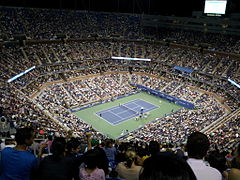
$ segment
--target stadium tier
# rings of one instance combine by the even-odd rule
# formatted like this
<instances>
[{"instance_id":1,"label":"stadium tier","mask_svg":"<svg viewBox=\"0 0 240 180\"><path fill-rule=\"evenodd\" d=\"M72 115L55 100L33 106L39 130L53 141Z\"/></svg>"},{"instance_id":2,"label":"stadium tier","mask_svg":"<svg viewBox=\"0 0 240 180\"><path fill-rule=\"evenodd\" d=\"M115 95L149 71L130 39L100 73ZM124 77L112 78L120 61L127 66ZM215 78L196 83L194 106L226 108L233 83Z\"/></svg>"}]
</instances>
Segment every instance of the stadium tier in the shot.
<instances>
[{"instance_id":1,"label":"stadium tier","mask_svg":"<svg viewBox=\"0 0 240 180\"><path fill-rule=\"evenodd\" d=\"M25 125L33 122L47 133L51 131L59 131L59 129L48 129L41 127L39 117L33 113L35 109L48 117L50 122L57 124L66 130L72 129L78 134L84 133L84 129L89 128L89 124L83 121L70 112L71 109L79 108L100 102L110 100L137 91L130 84L139 84L183 100L195 106L195 110L182 110L172 115L178 117L178 113L189 114L185 119L189 119L196 114L203 114L201 124L195 117L195 123L191 124L189 132L185 136L193 130L210 125L221 117L237 110L239 106L239 89L228 82L228 77L239 83L239 74L240 68L238 59L230 55L226 57L217 52L211 51L200 52L198 48L193 49L187 46L165 44L160 41L177 33L194 35L198 32L173 30L165 31L160 39L156 34L155 41L150 42L143 39L136 41L134 36L129 36L130 33L140 37L148 36L143 30L141 35L139 31L141 17L137 15L74 12L70 15L68 10L57 11L53 10L6 8L0 8L4 15L1 17L6 31L11 34L19 33L28 36L24 46L16 42L11 44L6 41L2 42L1 55L1 77L3 100L2 107L7 117L11 117L11 113L5 111L14 102L19 100L12 97L11 92L17 97L21 95L32 106L30 116L35 115L34 120L28 117L22 122L21 118L8 120L12 125L7 132L14 131L15 126ZM49 33L58 34L50 31L60 29L69 37L63 42L55 37L50 37ZM125 34L120 35L126 40L117 38L113 41L110 37L117 32L112 27L120 26L119 33L123 28ZM87 28L93 32L86 32L84 28L74 28L70 31L65 30L69 26L73 26L73 23L86 27L90 25L98 30ZM11 24L17 13L23 13L17 24L13 29ZM46 28L41 28L41 31L33 31L47 19ZM25 109L19 104L12 107L12 111L21 109L24 115ZM55 21L61 13L62 19L61 25ZM94 32L98 34L98 38L87 37ZM31 31L23 27L28 21ZM108 24L102 25L105 17L109 19ZM199 31L199 38L204 38L199 42L203 42L205 37ZM215 39L216 35L210 33L206 35ZM193 69L190 73L180 69ZM192 35L184 39L191 41ZM52 27L59 26L58 28L48 28L49 23ZM111 58L113 57L133 57L129 58ZM45 18L38 16L39 13L43 14ZM142 61L145 57L151 61ZM73 20L64 23L69 18ZM217 44L211 44L217 49ZM11 90L6 94L6 88ZM5 21L7 17L10 21ZM103 29L99 29L100 24ZM81 37L77 34L81 32ZM165 120L169 119L168 115Z\"/></svg>"},{"instance_id":2,"label":"stadium tier","mask_svg":"<svg viewBox=\"0 0 240 180\"><path fill-rule=\"evenodd\" d=\"M47 178L49 174L45 170L59 164L65 164L59 176L63 177L69 175L66 179L84 179L88 172L97 172L99 177L94 180L104 180L118 172L118 178L129 180L147 180L148 167L160 157L162 163L166 157L169 163L172 157L161 154L159 150L181 156L181 158L189 158L187 162L174 158L174 162L182 164L175 170L183 169L195 177L195 169L189 171L187 163L191 166L194 158L202 161L205 155L211 166L218 168L213 174L221 179L228 173L225 165L224 173L211 156L217 157L216 153L224 152L223 160L232 162L233 169L236 156L233 152L239 142L240 123L240 33L234 28L240 26L237 21L224 19L224 24L215 22L211 19L178 18L150 15L98 12L25 8L0 7L0 136L5 143L1 144L0 165L4 165L10 162L7 158L12 151L26 151L30 164L35 167L35 157L28 154L28 146L32 145L30 149L34 155L40 158L45 154L46 158L40 161L39 172L39 179L59 179L55 178ZM206 13L212 14L212 3L222 3L220 8L214 10L221 14L225 14L227 0L215 1L206 0L207 6ZM125 174L121 175L121 168L130 169L136 166L134 177ZM5 167L0 172L0 179L4 178L9 172ZM1 148L5 146L14 147L14 137L16 141L16 148ZM76 161L77 165L67 160L64 156ZM209 148L215 152L207 154ZM122 159L126 160L126 164L121 164ZM188 153L183 149L186 144ZM55 160L65 159L61 163ZM70 174L77 169L77 174ZM38 139L33 143L34 136ZM200 26L200 30L193 29Z\"/></svg>"}]
</instances>

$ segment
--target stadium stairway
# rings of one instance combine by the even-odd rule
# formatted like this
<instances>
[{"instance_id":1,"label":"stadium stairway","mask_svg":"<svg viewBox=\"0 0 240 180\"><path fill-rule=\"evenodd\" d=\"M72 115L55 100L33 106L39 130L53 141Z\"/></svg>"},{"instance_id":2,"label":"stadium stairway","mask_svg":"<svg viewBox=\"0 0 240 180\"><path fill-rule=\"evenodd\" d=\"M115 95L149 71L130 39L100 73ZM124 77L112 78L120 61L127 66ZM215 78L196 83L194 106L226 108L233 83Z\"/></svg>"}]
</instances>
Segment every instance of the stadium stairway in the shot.
<instances>
[{"instance_id":1,"label":"stadium stairway","mask_svg":"<svg viewBox=\"0 0 240 180\"><path fill-rule=\"evenodd\" d=\"M230 119L240 114L240 108L231 113L230 114L226 114L217 120L213 122L213 123L201 130L201 132L205 133L206 134L210 134L210 133L215 131L217 129L224 123L228 121Z\"/></svg>"},{"instance_id":2,"label":"stadium stairway","mask_svg":"<svg viewBox=\"0 0 240 180\"><path fill-rule=\"evenodd\" d=\"M228 66L224 72L223 72L222 76L227 76L228 69L236 62L234 61L232 61Z\"/></svg>"},{"instance_id":3,"label":"stadium stairway","mask_svg":"<svg viewBox=\"0 0 240 180\"><path fill-rule=\"evenodd\" d=\"M219 63L217 65L212 72L212 74L216 74L215 73L220 66L222 66L222 58Z\"/></svg>"},{"instance_id":4,"label":"stadium stairway","mask_svg":"<svg viewBox=\"0 0 240 180\"><path fill-rule=\"evenodd\" d=\"M203 93L199 91L197 91L199 94L200 95L196 97L193 102L194 104L199 98L200 100L200 96L201 97Z\"/></svg>"},{"instance_id":5,"label":"stadium stairway","mask_svg":"<svg viewBox=\"0 0 240 180\"><path fill-rule=\"evenodd\" d=\"M52 63L44 49L41 47L41 49L45 57L49 63Z\"/></svg>"},{"instance_id":6,"label":"stadium stairway","mask_svg":"<svg viewBox=\"0 0 240 180\"><path fill-rule=\"evenodd\" d=\"M79 105L78 101L72 96L66 88L62 85L60 85L65 92L69 97L70 98L77 104Z\"/></svg>"},{"instance_id":7,"label":"stadium stairway","mask_svg":"<svg viewBox=\"0 0 240 180\"><path fill-rule=\"evenodd\" d=\"M169 95L171 95L185 84L180 84L179 86L175 88L172 92L169 93Z\"/></svg>"},{"instance_id":8,"label":"stadium stairway","mask_svg":"<svg viewBox=\"0 0 240 180\"><path fill-rule=\"evenodd\" d=\"M60 60L56 54L52 47L50 47L50 51L52 52L54 56L57 60L57 62L62 62Z\"/></svg>"},{"instance_id":9,"label":"stadium stairway","mask_svg":"<svg viewBox=\"0 0 240 180\"><path fill-rule=\"evenodd\" d=\"M205 72L207 71L205 70L207 70L209 65L211 62L212 61L209 61L202 71Z\"/></svg>"},{"instance_id":10,"label":"stadium stairway","mask_svg":"<svg viewBox=\"0 0 240 180\"><path fill-rule=\"evenodd\" d=\"M33 99L29 98L29 97L24 95L20 90L17 90L18 92L24 96L31 102L35 105L36 105L36 107L54 122L64 129L65 130L67 131L65 132L69 131L69 128L65 126L55 118L53 117L51 113L50 113L46 110L38 103Z\"/></svg>"},{"instance_id":11,"label":"stadium stairway","mask_svg":"<svg viewBox=\"0 0 240 180\"><path fill-rule=\"evenodd\" d=\"M21 46L20 50L22 53L25 59L29 62L29 59L26 53L22 47Z\"/></svg>"},{"instance_id":12,"label":"stadium stairway","mask_svg":"<svg viewBox=\"0 0 240 180\"><path fill-rule=\"evenodd\" d=\"M71 61L70 60L68 57L67 55L66 57L66 55L62 48L60 48L60 51L64 57L67 61Z\"/></svg>"},{"instance_id":13,"label":"stadium stairway","mask_svg":"<svg viewBox=\"0 0 240 180\"><path fill-rule=\"evenodd\" d=\"M122 85L123 76L124 75L120 73L120 79L119 84Z\"/></svg>"},{"instance_id":14,"label":"stadium stairway","mask_svg":"<svg viewBox=\"0 0 240 180\"><path fill-rule=\"evenodd\" d=\"M69 128L65 126L58 120L54 117L52 115L49 111L46 110L39 104L34 100L29 99L31 100L29 101L32 101L43 113L44 114L48 117L54 122L64 129L65 131L66 129L66 132L70 130Z\"/></svg>"},{"instance_id":15,"label":"stadium stairway","mask_svg":"<svg viewBox=\"0 0 240 180\"><path fill-rule=\"evenodd\" d=\"M72 88L78 90L77 93L77 95L83 97L81 98L85 98L79 89L81 88L77 87L77 86L73 81L69 83L71 83L71 85L75 88ZM78 97L73 93L72 96L74 100L75 98L75 102L76 100L80 106L81 103Z\"/></svg>"},{"instance_id":16,"label":"stadium stairway","mask_svg":"<svg viewBox=\"0 0 240 180\"><path fill-rule=\"evenodd\" d=\"M109 43L111 44L110 47L110 56L113 56L113 43Z\"/></svg>"},{"instance_id":17,"label":"stadium stairway","mask_svg":"<svg viewBox=\"0 0 240 180\"><path fill-rule=\"evenodd\" d=\"M170 81L167 85L162 88L161 91L162 92L170 85L171 85L172 82Z\"/></svg>"},{"instance_id":18,"label":"stadium stairway","mask_svg":"<svg viewBox=\"0 0 240 180\"><path fill-rule=\"evenodd\" d=\"M128 77L131 81L132 83L132 76L129 72L128 75L127 73Z\"/></svg>"},{"instance_id":19,"label":"stadium stairway","mask_svg":"<svg viewBox=\"0 0 240 180\"><path fill-rule=\"evenodd\" d=\"M42 63L38 55L36 54L34 54L34 56L37 60L40 66Z\"/></svg>"}]
</instances>

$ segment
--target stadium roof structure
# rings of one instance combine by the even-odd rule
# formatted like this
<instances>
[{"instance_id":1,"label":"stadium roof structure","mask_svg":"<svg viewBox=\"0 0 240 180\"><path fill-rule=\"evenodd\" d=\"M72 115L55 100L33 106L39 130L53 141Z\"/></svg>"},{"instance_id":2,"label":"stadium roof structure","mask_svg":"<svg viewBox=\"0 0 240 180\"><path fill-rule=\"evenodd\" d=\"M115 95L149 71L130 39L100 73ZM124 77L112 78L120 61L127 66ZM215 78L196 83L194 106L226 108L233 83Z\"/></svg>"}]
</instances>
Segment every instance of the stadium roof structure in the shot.
<instances>
[{"instance_id":1,"label":"stadium roof structure","mask_svg":"<svg viewBox=\"0 0 240 180\"><path fill-rule=\"evenodd\" d=\"M162 1L158 0L51 0L51 3L46 0L37 1L29 0L23 0L19 1L15 0L0 0L0 6L28 7L41 8L67 9L92 11L113 12L127 13L146 14L151 14L171 16L183 16L188 17L192 16L192 11L203 11L204 7L204 0L187 0L183 1L175 0ZM240 0L228 0L228 6L231 12L240 12Z\"/></svg>"}]
</instances>

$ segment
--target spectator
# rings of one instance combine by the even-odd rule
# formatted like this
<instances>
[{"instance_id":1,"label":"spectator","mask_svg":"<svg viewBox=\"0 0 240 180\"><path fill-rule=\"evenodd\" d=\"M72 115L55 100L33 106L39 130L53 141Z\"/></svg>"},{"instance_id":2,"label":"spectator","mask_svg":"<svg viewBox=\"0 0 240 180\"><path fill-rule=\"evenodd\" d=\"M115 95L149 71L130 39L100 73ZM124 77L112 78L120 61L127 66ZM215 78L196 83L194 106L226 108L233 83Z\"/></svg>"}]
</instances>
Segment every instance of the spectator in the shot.
<instances>
[{"instance_id":1,"label":"spectator","mask_svg":"<svg viewBox=\"0 0 240 180\"><path fill-rule=\"evenodd\" d=\"M137 153L131 150L127 150L126 154L126 158L124 162L119 163L116 168L116 170L118 174L119 177L124 179L127 180L138 180L139 178L140 171L142 168L142 167L137 165L138 158L140 158L135 154Z\"/></svg>"},{"instance_id":2,"label":"spectator","mask_svg":"<svg viewBox=\"0 0 240 180\"><path fill-rule=\"evenodd\" d=\"M105 147L103 148L109 161L110 165L110 167L115 167L115 158L117 154L117 150L116 149L113 145L113 140L109 139L107 141L106 139Z\"/></svg>"},{"instance_id":3,"label":"spectator","mask_svg":"<svg viewBox=\"0 0 240 180\"><path fill-rule=\"evenodd\" d=\"M150 157L144 161L143 170L140 176L139 180L189 180L197 180L192 170L186 162L181 159L180 159L173 155L162 153L158 154L158 155Z\"/></svg>"},{"instance_id":4,"label":"spectator","mask_svg":"<svg viewBox=\"0 0 240 180\"><path fill-rule=\"evenodd\" d=\"M160 151L160 144L156 141L150 141L149 146L149 152L151 156L153 156L157 155Z\"/></svg>"},{"instance_id":5,"label":"spectator","mask_svg":"<svg viewBox=\"0 0 240 180\"><path fill-rule=\"evenodd\" d=\"M203 159L207 154L207 152L210 146L210 143L207 136L204 134L200 132L194 132L188 137L187 144L187 150L189 158L187 161L190 166L192 169L198 180L204 180L209 179L210 176L211 178L211 180L222 180L222 178L221 174L217 169L207 166Z\"/></svg>"},{"instance_id":6,"label":"spectator","mask_svg":"<svg viewBox=\"0 0 240 180\"><path fill-rule=\"evenodd\" d=\"M225 175L224 173L227 168L226 163L226 159L223 153L221 153L217 150L209 152L207 158L206 158L210 165L210 166L216 168L224 177ZM226 176L225 178L227 179Z\"/></svg>"},{"instance_id":7,"label":"spectator","mask_svg":"<svg viewBox=\"0 0 240 180\"><path fill-rule=\"evenodd\" d=\"M160 151L160 144L156 141L150 141L149 146L149 148L148 152L149 150L149 155L143 156L142 160L144 161L146 159L151 156L153 156L157 155Z\"/></svg>"},{"instance_id":8,"label":"spectator","mask_svg":"<svg viewBox=\"0 0 240 180\"><path fill-rule=\"evenodd\" d=\"M228 176L228 180L239 180L240 178L240 156L236 157L232 160L232 168L229 173Z\"/></svg>"},{"instance_id":9,"label":"spectator","mask_svg":"<svg viewBox=\"0 0 240 180\"><path fill-rule=\"evenodd\" d=\"M97 164L97 166L99 169L103 169L106 176L107 175L109 174L109 162L106 155L105 150L104 152L103 148L99 147L95 147L94 150L97 156L96 160Z\"/></svg>"},{"instance_id":10,"label":"spectator","mask_svg":"<svg viewBox=\"0 0 240 180\"><path fill-rule=\"evenodd\" d=\"M1 174L0 179L3 180L11 179L14 180L27 180L32 179L34 178L36 174L37 164L37 160L35 156L28 151L28 147L33 143L34 138L34 134L33 129L29 128L20 128L22 129L18 129L15 138L17 144L14 148L8 147L6 147L1 153Z\"/></svg>"},{"instance_id":11,"label":"spectator","mask_svg":"<svg viewBox=\"0 0 240 180\"><path fill-rule=\"evenodd\" d=\"M65 138L61 137L56 137L53 141L52 146L52 150L51 148L52 155L47 156L40 162L39 169L39 180L51 180L55 179L62 180L72 180L72 178L77 179L79 179L79 177L74 175L78 173L73 171L77 169L75 169L73 160L71 158L67 158L64 156L65 152L66 144Z\"/></svg>"},{"instance_id":12,"label":"spectator","mask_svg":"<svg viewBox=\"0 0 240 180\"><path fill-rule=\"evenodd\" d=\"M240 144L239 144L236 150L235 155L235 156L232 161L231 166L232 169L230 171L228 175L228 180L239 180L240 178Z\"/></svg>"},{"instance_id":13,"label":"spectator","mask_svg":"<svg viewBox=\"0 0 240 180\"><path fill-rule=\"evenodd\" d=\"M81 180L105 180L105 174L103 170L104 169L99 169L97 166L97 160L96 162L97 156L97 154L95 150L88 150L84 155L83 161L84 161L85 168L80 168L80 173L79 175Z\"/></svg>"},{"instance_id":14,"label":"spectator","mask_svg":"<svg viewBox=\"0 0 240 180\"><path fill-rule=\"evenodd\" d=\"M15 148L13 147L15 147L15 143L14 139L7 138L9 139L5 139L5 145L3 149L7 147Z\"/></svg>"},{"instance_id":15,"label":"spectator","mask_svg":"<svg viewBox=\"0 0 240 180\"><path fill-rule=\"evenodd\" d=\"M118 177L118 173L114 170L113 169L110 173L108 178L105 179L108 180L125 180L123 179Z\"/></svg>"},{"instance_id":16,"label":"spectator","mask_svg":"<svg viewBox=\"0 0 240 180\"><path fill-rule=\"evenodd\" d=\"M175 154L180 158L184 159L185 157L184 152L181 147L177 147L176 149L176 153Z\"/></svg>"},{"instance_id":17,"label":"spectator","mask_svg":"<svg viewBox=\"0 0 240 180\"><path fill-rule=\"evenodd\" d=\"M74 175L75 177L79 176L79 167L83 162L83 155L84 154L80 153L80 143L81 143L77 138L73 138L72 136L71 140L68 141L66 147L67 152L66 153L66 158L67 158L71 161L73 161L73 168L76 170L72 171L76 174Z\"/></svg>"}]
</instances>

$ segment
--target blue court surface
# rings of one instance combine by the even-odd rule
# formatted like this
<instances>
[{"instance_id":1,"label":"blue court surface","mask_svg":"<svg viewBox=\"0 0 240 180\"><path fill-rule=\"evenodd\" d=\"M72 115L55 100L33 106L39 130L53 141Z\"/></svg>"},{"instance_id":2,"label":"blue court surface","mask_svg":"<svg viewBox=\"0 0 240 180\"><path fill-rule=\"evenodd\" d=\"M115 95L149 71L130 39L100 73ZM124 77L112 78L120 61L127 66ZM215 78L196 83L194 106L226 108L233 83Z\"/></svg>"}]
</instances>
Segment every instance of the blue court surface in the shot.
<instances>
[{"instance_id":1,"label":"blue court surface","mask_svg":"<svg viewBox=\"0 0 240 180\"><path fill-rule=\"evenodd\" d=\"M97 112L96 114L100 117L112 124L115 125L122 122L138 116L141 114L141 110L144 114L145 113L154 109L159 108L159 106L156 106L143 100L142 100L136 99L138 100L131 101L127 103L123 104L119 104L119 105L103 111Z\"/></svg>"}]
</instances>

